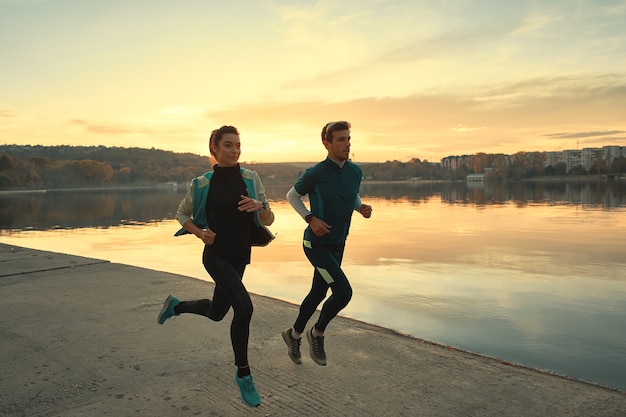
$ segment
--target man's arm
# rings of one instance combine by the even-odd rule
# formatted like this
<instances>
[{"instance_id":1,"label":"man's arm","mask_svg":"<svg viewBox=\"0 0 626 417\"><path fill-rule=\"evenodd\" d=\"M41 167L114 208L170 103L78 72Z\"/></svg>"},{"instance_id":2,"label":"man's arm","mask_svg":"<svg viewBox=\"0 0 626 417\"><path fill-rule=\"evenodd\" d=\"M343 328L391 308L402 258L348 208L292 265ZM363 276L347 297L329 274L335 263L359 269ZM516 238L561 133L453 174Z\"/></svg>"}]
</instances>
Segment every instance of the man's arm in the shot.
<instances>
[{"instance_id":1,"label":"man's arm","mask_svg":"<svg viewBox=\"0 0 626 417\"><path fill-rule=\"evenodd\" d=\"M362 202L359 194L357 194L355 201L355 206L354 210L359 212L362 216L366 218L371 218L372 208L370 205L364 204Z\"/></svg>"},{"instance_id":2,"label":"man's arm","mask_svg":"<svg viewBox=\"0 0 626 417\"><path fill-rule=\"evenodd\" d=\"M297 213L304 219L307 215L312 214L306 207L303 201L304 195L299 194L294 187L290 187L292 188L287 192L286 197L287 200Z\"/></svg>"}]
</instances>

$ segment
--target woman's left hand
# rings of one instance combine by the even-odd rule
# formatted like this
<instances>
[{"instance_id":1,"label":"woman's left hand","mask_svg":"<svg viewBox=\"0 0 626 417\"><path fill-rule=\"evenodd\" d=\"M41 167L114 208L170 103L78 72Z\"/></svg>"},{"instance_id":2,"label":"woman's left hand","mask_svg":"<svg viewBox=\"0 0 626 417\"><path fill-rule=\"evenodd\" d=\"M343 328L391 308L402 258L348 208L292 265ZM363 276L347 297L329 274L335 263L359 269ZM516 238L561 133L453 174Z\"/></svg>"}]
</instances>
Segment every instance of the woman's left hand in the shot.
<instances>
[{"instance_id":1,"label":"woman's left hand","mask_svg":"<svg viewBox=\"0 0 626 417\"><path fill-rule=\"evenodd\" d=\"M238 203L238 209L241 211L251 212L258 211L263 209L263 205L261 201L256 200L248 196L240 195L241 199Z\"/></svg>"}]
</instances>

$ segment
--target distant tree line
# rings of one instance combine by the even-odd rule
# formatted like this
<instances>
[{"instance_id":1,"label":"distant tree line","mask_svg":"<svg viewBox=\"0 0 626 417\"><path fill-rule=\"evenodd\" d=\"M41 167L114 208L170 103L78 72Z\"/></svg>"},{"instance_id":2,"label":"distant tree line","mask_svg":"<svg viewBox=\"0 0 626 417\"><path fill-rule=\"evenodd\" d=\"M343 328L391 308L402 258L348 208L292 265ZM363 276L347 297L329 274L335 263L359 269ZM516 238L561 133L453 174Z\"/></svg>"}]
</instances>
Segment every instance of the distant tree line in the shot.
<instances>
[{"instance_id":1,"label":"distant tree line","mask_svg":"<svg viewBox=\"0 0 626 417\"><path fill-rule=\"evenodd\" d=\"M40 146L0 145L0 190L119 186L137 186L153 185L171 182L187 184L191 179L211 169L211 162L208 157L189 153L179 153L154 149L93 146ZM482 173L488 168L490 178L496 180L519 179L550 175L565 175L565 167L545 167L545 156L539 152L520 152L513 155L489 154L481 153L463 157L463 163L453 169L415 158L407 162L389 161L382 163L360 163L365 180L400 181L412 179L443 180L460 180L472 173ZM260 173L264 183L294 183L310 163L241 163ZM626 173L626 158L617 158L605 172Z\"/></svg>"},{"instance_id":2,"label":"distant tree line","mask_svg":"<svg viewBox=\"0 0 626 417\"><path fill-rule=\"evenodd\" d=\"M191 179L211 169L212 162L208 157L189 153L179 153L154 149L93 146L89 147L77 146L38 146L0 145L0 190L88 187L95 186L147 186L171 182L187 184ZM246 165L261 172L264 181L293 182L304 169L290 164L270 164L256 163Z\"/></svg>"}]
</instances>

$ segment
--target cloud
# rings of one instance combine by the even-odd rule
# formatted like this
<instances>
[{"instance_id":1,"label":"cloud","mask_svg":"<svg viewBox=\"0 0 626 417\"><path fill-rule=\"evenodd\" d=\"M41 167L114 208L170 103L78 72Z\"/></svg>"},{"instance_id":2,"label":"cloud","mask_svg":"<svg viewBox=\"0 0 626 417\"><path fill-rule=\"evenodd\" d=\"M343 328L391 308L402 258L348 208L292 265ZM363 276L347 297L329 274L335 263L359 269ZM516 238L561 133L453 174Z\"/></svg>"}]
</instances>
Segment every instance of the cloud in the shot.
<instances>
[{"instance_id":1,"label":"cloud","mask_svg":"<svg viewBox=\"0 0 626 417\"><path fill-rule=\"evenodd\" d=\"M12 118L17 117L17 114L13 112L6 110L0 110L0 118Z\"/></svg>"},{"instance_id":2,"label":"cloud","mask_svg":"<svg viewBox=\"0 0 626 417\"><path fill-rule=\"evenodd\" d=\"M454 31L433 37L423 38L367 58L362 59L352 65L331 71L322 71L314 77L292 80L286 83L284 88L310 88L316 85L324 85L329 83L352 79L357 75L370 73L373 68L379 69L409 62L414 62L428 60L441 55L449 55L454 56L472 49L484 50L510 32L510 28L504 25L494 26Z\"/></svg>"},{"instance_id":3,"label":"cloud","mask_svg":"<svg viewBox=\"0 0 626 417\"><path fill-rule=\"evenodd\" d=\"M107 121L101 121L95 122L76 118L69 121L70 125L78 126L84 128L87 132L97 134L114 136L121 135L179 135L183 134L188 135L192 129L188 125L195 123L199 120L203 120L204 114L206 110L202 108L183 105L177 105L162 109L157 113L149 117Z\"/></svg>"},{"instance_id":4,"label":"cloud","mask_svg":"<svg viewBox=\"0 0 626 417\"><path fill-rule=\"evenodd\" d=\"M48 2L53 0L0 0L0 5L7 4L24 4L43 3Z\"/></svg>"},{"instance_id":5,"label":"cloud","mask_svg":"<svg viewBox=\"0 0 626 417\"><path fill-rule=\"evenodd\" d=\"M88 122L83 120L77 119L73 119L68 122L71 124L83 127L87 131L91 133L110 135L123 135L136 132L136 130L114 125L108 124L96 124Z\"/></svg>"},{"instance_id":6,"label":"cloud","mask_svg":"<svg viewBox=\"0 0 626 417\"><path fill-rule=\"evenodd\" d=\"M503 24L448 32L438 36L420 39L414 42L392 50L383 54L375 59L376 62L395 63L428 59L434 56L452 53L456 53L460 51L466 52L468 48L477 48L484 49L509 33L511 28Z\"/></svg>"},{"instance_id":7,"label":"cloud","mask_svg":"<svg viewBox=\"0 0 626 417\"><path fill-rule=\"evenodd\" d=\"M626 131L618 130L614 130L612 131L586 132L564 133L547 134L543 136L554 138L586 138L600 136L607 137L605 136L610 136L618 134L626 133Z\"/></svg>"},{"instance_id":8,"label":"cloud","mask_svg":"<svg viewBox=\"0 0 626 417\"><path fill-rule=\"evenodd\" d=\"M585 75L567 75L529 78L507 83L502 83L489 87L485 87L480 90L468 91L467 94L473 94L478 100L492 101L497 100L499 105L504 102L514 106L523 105L525 98L534 100L538 98L568 100L609 99L626 96L626 73L613 73L609 74Z\"/></svg>"},{"instance_id":9,"label":"cloud","mask_svg":"<svg viewBox=\"0 0 626 417\"><path fill-rule=\"evenodd\" d=\"M611 6L607 6L606 9L609 14L615 15L619 17L626 15L626 3L621 2Z\"/></svg>"},{"instance_id":10,"label":"cloud","mask_svg":"<svg viewBox=\"0 0 626 417\"><path fill-rule=\"evenodd\" d=\"M524 19L519 27L513 31L513 34L526 34L536 32L541 30L545 28L553 23L563 20L562 16L551 15L549 14L537 12L534 12Z\"/></svg>"},{"instance_id":11,"label":"cloud","mask_svg":"<svg viewBox=\"0 0 626 417\"><path fill-rule=\"evenodd\" d=\"M150 120L141 120L132 122L115 120L94 122L82 119L71 119L67 124L83 129L79 134L74 131L66 132L63 137L63 143L70 145L101 145L112 146L153 148L185 153L189 152L201 155L208 154L207 143L209 129L200 129L196 126L174 126L167 121L158 121L156 116Z\"/></svg>"},{"instance_id":12,"label":"cloud","mask_svg":"<svg viewBox=\"0 0 626 417\"><path fill-rule=\"evenodd\" d=\"M487 128L483 126L479 127L471 127L459 125L455 127L451 128L452 131L460 133L467 132L473 132L479 130L483 130Z\"/></svg>"},{"instance_id":13,"label":"cloud","mask_svg":"<svg viewBox=\"0 0 626 417\"><path fill-rule=\"evenodd\" d=\"M266 141L294 147L300 153L316 152L318 146L317 139L323 124L332 120L343 119L351 121L355 138L353 149L361 161L393 160L406 160L415 157L422 159L437 160L450 154L471 154L479 152L512 154L521 151L537 151L554 150L553 140L558 139L575 149L575 138L605 138L607 143L618 144L617 135L624 133L623 104L626 100L626 74L603 74L590 76L539 77L493 86L483 86L440 94L414 94L403 97L371 97L338 101L261 102L208 112L206 117L212 120L238 120L245 124L244 132L274 132ZM259 160L271 158L270 154L254 158ZM263 153L262 149L257 148L257 154Z\"/></svg>"},{"instance_id":14,"label":"cloud","mask_svg":"<svg viewBox=\"0 0 626 417\"><path fill-rule=\"evenodd\" d=\"M622 146L626 146L626 131L620 130L610 130L608 131L587 131L564 133L566 132L548 134L542 135L550 140L566 140L557 148L558 150L570 142L573 146L573 141L569 141L569 139L576 139L576 149L583 147L589 147L597 144L599 147L615 145Z\"/></svg>"},{"instance_id":15,"label":"cloud","mask_svg":"<svg viewBox=\"0 0 626 417\"><path fill-rule=\"evenodd\" d=\"M479 86L436 94L414 94L403 97L369 97L339 101L312 101L288 102L272 101L253 103L230 109L226 108L206 113L209 118L231 118L240 113L248 120L265 120L272 124L281 124L296 120L307 123L315 121L315 125L342 117L348 119L361 119L386 125L394 123L418 126L423 125L441 125L448 130L459 126L484 129L494 125L511 126L517 123L528 123L528 127L539 125L583 123L592 125L592 119L598 119L603 124L609 120L617 126L624 121L623 104L626 100L626 73L589 76L540 77L496 85Z\"/></svg>"},{"instance_id":16,"label":"cloud","mask_svg":"<svg viewBox=\"0 0 626 417\"><path fill-rule=\"evenodd\" d=\"M170 129L156 129L152 127L152 124L144 123L140 123L133 125L127 125L116 123L91 122L79 119L71 119L68 124L79 126L85 129L87 132L102 135L112 136L127 135L153 135L178 134L180 130Z\"/></svg>"},{"instance_id":17,"label":"cloud","mask_svg":"<svg viewBox=\"0 0 626 417\"><path fill-rule=\"evenodd\" d=\"M352 122L354 160L365 162L418 159L436 161L448 155L472 154L480 152L513 154L520 151L540 151L577 148L577 141L602 146L612 144L624 146L622 138L626 133L622 106L626 99L626 74L602 74L590 76L536 77L514 82L452 90L445 93L412 94L401 97L365 97L340 100L343 96L331 96L329 100L294 100L290 97L277 96L212 110L203 110L201 105L176 104L142 117L118 119L75 117L67 124L75 128L62 133L63 142L105 144L119 146L141 146L205 154L209 131L221 125L228 124L237 126L242 134L243 150L242 159L268 162L318 160L324 152L320 142L320 131L327 121L342 119ZM39 136L30 135L26 139L29 143L49 135L50 120L41 126Z\"/></svg>"},{"instance_id":18,"label":"cloud","mask_svg":"<svg viewBox=\"0 0 626 417\"><path fill-rule=\"evenodd\" d=\"M586 139L581 142L584 144L597 144L601 146L607 146L611 145L618 146L626 146L626 136L610 136L608 137L599 137L591 139Z\"/></svg>"},{"instance_id":19,"label":"cloud","mask_svg":"<svg viewBox=\"0 0 626 417\"><path fill-rule=\"evenodd\" d=\"M162 114L175 116L186 117L192 117L200 115L204 113L206 109L199 107L190 107L186 105L177 105L162 109L161 112Z\"/></svg>"}]
</instances>

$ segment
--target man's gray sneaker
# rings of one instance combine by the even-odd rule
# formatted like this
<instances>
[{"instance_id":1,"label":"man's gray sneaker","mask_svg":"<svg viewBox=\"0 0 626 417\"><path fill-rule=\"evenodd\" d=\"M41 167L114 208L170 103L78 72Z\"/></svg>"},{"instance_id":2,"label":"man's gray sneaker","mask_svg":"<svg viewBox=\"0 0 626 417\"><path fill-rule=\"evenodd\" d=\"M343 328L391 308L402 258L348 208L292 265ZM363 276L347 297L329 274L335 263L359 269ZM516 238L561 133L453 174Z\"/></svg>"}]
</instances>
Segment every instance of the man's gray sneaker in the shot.
<instances>
[{"instance_id":1,"label":"man's gray sneaker","mask_svg":"<svg viewBox=\"0 0 626 417\"><path fill-rule=\"evenodd\" d=\"M292 337L292 330L293 329L289 328L282 332L282 337L288 347L288 354L290 358L293 362L297 364L301 364L301 354L300 349L301 339L296 339Z\"/></svg>"},{"instance_id":2,"label":"man's gray sneaker","mask_svg":"<svg viewBox=\"0 0 626 417\"><path fill-rule=\"evenodd\" d=\"M307 338L309 343L310 349L310 353L311 357L315 363L322 366L326 365L326 355L324 349L324 336L314 336L312 332L313 330L313 326L310 331L307 332Z\"/></svg>"}]
</instances>

